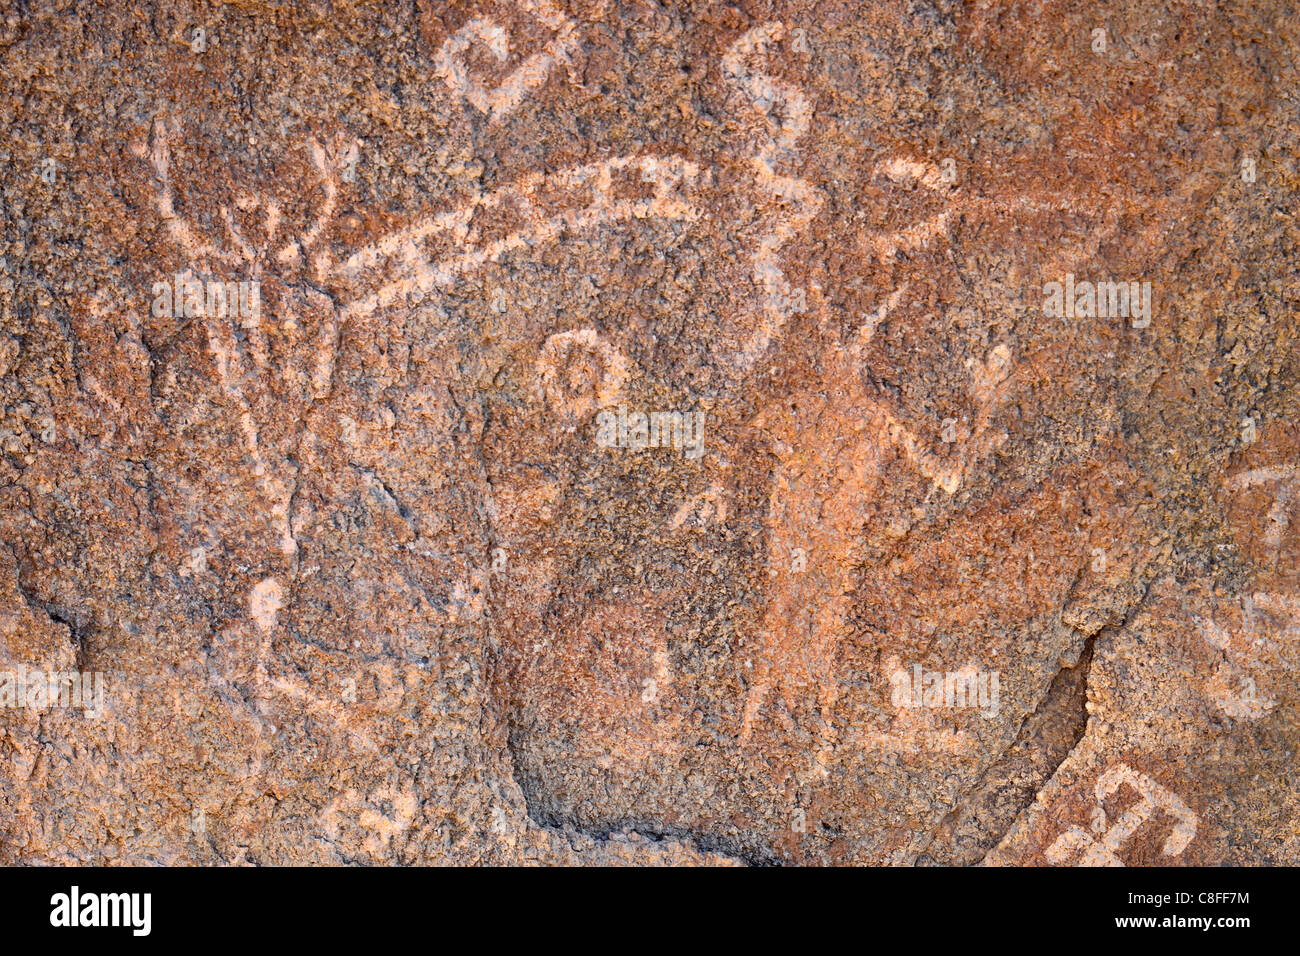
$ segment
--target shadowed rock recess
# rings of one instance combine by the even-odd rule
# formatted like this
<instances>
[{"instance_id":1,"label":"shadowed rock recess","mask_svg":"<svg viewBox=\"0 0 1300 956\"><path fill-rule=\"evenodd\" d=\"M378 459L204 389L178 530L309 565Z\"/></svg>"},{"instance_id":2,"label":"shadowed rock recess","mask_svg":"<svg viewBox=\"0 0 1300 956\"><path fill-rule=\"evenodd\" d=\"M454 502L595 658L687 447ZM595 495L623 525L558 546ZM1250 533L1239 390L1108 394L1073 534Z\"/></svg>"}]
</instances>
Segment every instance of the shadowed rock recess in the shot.
<instances>
[{"instance_id":1,"label":"shadowed rock recess","mask_svg":"<svg viewBox=\"0 0 1300 956\"><path fill-rule=\"evenodd\" d=\"M1300 285L1297 220L1300 22L1284 2L676 2L601 0L107 4L31 0L0 14L0 408L0 864L656 864L1123 865L1300 863Z\"/></svg>"}]
</instances>

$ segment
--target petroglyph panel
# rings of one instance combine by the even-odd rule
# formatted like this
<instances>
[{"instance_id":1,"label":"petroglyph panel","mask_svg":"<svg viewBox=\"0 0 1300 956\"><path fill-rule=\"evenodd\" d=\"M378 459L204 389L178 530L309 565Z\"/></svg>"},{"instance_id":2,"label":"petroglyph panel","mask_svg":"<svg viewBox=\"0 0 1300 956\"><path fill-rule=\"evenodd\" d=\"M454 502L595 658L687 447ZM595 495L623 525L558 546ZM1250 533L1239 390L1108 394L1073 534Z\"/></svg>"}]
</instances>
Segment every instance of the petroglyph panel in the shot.
<instances>
[{"instance_id":1,"label":"petroglyph panel","mask_svg":"<svg viewBox=\"0 0 1300 956\"><path fill-rule=\"evenodd\" d=\"M0 176L0 672L107 673L103 712L7 706L0 732L0 861L8 863L614 863L1137 865L1297 862L1296 677L1300 669L1300 451L1294 282L1295 33L1273 4L1168 12L1047 8L1025 16L1006 4L612 4L603 0L426 1L307 10L236 4L194 36L163 8L88 9L77 23L34 8L0 38L0 64L18 92L0 102L12 143ZM1109 55L1087 40L1101 14L1125 19Z\"/></svg>"}]
</instances>

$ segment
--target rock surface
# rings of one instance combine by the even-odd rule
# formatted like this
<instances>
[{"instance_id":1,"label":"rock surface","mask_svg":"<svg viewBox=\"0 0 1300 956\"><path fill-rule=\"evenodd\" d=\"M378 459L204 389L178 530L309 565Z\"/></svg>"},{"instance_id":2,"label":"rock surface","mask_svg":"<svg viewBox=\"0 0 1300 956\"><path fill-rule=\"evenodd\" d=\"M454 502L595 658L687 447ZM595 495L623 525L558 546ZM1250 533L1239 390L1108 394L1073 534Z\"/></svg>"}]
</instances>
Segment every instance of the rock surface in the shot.
<instances>
[{"instance_id":1,"label":"rock surface","mask_svg":"<svg viewBox=\"0 0 1300 956\"><path fill-rule=\"evenodd\" d=\"M0 708L0 862L222 864L460 863L1299 864L1300 452L1296 189L1298 20L1274 0L1219 4L614 2L608 0L80 5L47 0L8 11L0 24L0 119L9 132L0 180L0 693L30 691L32 674L103 675L103 696ZM1128 313L1077 298L1055 310L1050 287L1135 282Z\"/></svg>"}]
</instances>

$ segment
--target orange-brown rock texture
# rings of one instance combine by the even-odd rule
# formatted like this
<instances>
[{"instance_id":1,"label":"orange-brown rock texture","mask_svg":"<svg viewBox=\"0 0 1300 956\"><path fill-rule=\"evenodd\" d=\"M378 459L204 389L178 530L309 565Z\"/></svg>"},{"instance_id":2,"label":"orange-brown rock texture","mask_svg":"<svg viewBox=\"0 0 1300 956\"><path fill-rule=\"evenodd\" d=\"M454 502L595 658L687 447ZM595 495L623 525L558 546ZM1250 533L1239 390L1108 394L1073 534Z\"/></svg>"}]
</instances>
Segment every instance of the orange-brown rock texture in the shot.
<instances>
[{"instance_id":1,"label":"orange-brown rock texture","mask_svg":"<svg viewBox=\"0 0 1300 956\"><path fill-rule=\"evenodd\" d=\"M1300 18L1281 0L1181 2L499 0L186 3L32 1L0 3L0 404L0 864L670 864L1107 865L1300 863L1300 333L1297 220Z\"/></svg>"}]
</instances>

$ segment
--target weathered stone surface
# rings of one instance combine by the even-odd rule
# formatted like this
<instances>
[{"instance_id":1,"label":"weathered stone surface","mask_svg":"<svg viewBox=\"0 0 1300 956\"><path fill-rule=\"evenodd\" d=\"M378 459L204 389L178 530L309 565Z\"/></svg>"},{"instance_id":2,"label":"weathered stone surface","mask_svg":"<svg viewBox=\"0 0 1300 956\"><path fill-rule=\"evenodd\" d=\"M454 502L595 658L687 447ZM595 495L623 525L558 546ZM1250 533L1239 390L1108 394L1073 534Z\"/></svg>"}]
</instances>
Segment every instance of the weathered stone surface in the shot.
<instances>
[{"instance_id":1,"label":"weathered stone surface","mask_svg":"<svg viewBox=\"0 0 1300 956\"><path fill-rule=\"evenodd\" d=\"M1284 4L614 3L607 0L423 1L417 4L28 5L0 23L4 156L0 287L0 674L103 674L103 705L0 708L0 861L147 863L1300 863L1297 698L1300 585L1295 64L1300 26ZM1149 282L1150 311L1138 314L1050 314L1050 283ZM680 411L658 447L629 447L619 421ZM229 283L230 310L185 308L190 283ZM973 693L927 698L927 677L946 678Z\"/></svg>"}]
</instances>

